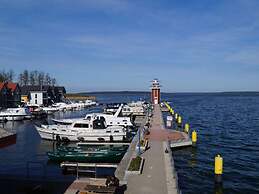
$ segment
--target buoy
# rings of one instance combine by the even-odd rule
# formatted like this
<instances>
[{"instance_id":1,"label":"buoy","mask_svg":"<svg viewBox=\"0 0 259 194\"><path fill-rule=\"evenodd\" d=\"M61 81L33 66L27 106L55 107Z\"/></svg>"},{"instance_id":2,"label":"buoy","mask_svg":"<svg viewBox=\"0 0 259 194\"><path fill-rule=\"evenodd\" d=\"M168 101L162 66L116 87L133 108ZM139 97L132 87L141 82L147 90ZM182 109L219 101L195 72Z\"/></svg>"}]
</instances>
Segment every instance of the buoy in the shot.
<instances>
[{"instance_id":1,"label":"buoy","mask_svg":"<svg viewBox=\"0 0 259 194\"><path fill-rule=\"evenodd\" d=\"M196 144L197 140L197 133L194 129L194 131L192 131L192 143L195 144Z\"/></svg>"},{"instance_id":2,"label":"buoy","mask_svg":"<svg viewBox=\"0 0 259 194\"><path fill-rule=\"evenodd\" d=\"M184 132L187 133L189 133L189 128L190 128L188 123L186 123L184 128Z\"/></svg>"},{"instance_id":3,"label":"buoy","mask_svg":"<svg viewBox=\"0 0 259 194\"><path fill-rule=\"evenodd\" d=\"M215 177L215 181L216 183L220 183L222 182L223 166L223 158L218 154L215 158L215 164L214 169Z\"/></svg>"}]
</instances>

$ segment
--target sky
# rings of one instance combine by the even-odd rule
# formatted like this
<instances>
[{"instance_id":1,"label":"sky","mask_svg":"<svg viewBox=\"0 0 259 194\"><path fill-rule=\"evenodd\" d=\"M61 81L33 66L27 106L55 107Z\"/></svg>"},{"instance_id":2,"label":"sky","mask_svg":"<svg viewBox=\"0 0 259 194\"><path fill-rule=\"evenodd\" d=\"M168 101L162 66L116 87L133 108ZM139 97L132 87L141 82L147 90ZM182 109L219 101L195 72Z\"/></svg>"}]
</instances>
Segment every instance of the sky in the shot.
<instances>
[{"instance_id":1,"label":"sky","mask_svg":"<svg viewBox=\"0 0 259 194\"><path fill-rule=\"evenodd\" d=\"M43 71L56 78L59 84L65 86L70 92L95 91L110 91L129 90L148 91L152 78L158 78L161 82L163 92L206 92L229 91L259 91L259 0L161 0L157 1L145 0L18 0L0 0L0 69L13 69L17 74L25 69Z\"/></svg>"}]
</instances>

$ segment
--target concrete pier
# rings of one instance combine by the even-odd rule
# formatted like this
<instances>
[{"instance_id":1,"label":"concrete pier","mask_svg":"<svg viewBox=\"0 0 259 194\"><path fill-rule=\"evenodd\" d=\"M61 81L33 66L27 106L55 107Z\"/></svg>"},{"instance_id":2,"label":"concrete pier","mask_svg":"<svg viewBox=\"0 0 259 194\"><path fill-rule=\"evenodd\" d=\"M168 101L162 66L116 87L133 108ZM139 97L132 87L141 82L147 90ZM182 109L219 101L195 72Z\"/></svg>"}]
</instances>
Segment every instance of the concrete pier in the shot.
<instances>
[{"instance_id":1,"label":"concrete pier","mask_svg":"<svg viewBox=\"0 0 259 194\"><path fill-rule=\"evenodd\" d=\"M141 193L156 194L158 193L163 194L171 193L169 194L175 194L179 193L178 189L177 176L176 171L175 173L170 146L168 140L168 131L164 127L164 122L162 117L162 113L159 105L154 105L153 118L152 116L151 124L150 135L148 136L150 148L145 152L141 155L145 160L143 171L141 175L130 175L126 177L127 183L127 189L124 193L131 194ZM164 152L167 148L168 153Z\"/></svg>"}]
</instances>

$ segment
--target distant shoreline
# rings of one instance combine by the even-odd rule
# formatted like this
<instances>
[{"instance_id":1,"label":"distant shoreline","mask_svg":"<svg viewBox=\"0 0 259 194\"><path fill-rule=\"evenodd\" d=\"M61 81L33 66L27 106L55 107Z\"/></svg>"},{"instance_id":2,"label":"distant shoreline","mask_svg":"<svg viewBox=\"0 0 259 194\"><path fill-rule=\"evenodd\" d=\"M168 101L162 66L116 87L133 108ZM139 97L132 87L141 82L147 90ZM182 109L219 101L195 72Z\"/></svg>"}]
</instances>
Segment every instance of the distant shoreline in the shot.
<instances>
[{"instance_id":1,"label":"distant shoreline","mask_svg":"<svg viewBox=\"0 0 259 194\"><path fill-rule=\"evenodd\" d=\"M216 95L214 94L223 95L259 95L259 91L230 91L226 92L161 92L161 94L172 94L181 95L179 94L186 95ZM148 94L151 92L149 91L98 91L96 92L76 92L72 94L76 94L85 95L102 94Z\"/></svg>"}]
</instances>

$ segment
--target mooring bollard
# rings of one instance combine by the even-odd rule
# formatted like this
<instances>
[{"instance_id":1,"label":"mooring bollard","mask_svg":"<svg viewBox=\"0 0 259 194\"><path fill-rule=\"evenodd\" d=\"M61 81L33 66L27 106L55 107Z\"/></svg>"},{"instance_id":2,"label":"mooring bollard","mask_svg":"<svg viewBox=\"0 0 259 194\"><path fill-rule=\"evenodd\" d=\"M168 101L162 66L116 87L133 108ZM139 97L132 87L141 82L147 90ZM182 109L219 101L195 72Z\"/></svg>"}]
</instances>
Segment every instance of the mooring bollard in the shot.
<instances>
[{"instance_id":1,"label":"mooring bollard","mask_svg":"<svg viewBox=\"0 0 259 194\"><path fill-rule=\"evenodd\" d=\"M195 146L197 141L197 133L194 129L194 131L192 131L192 140L193 146Z\"/></svg>"},{"instance_id":2,"label":"mooring bollard","mask_svg":"<svg viewBox=\"0 0 259 194\"><path fill-rule=\"evenodd\" d=\"M188 123L186 123L184 128L184 132L188 134L189 132L189 128L190 128Z\"/></svg>"},{"instance_id":3,"label":"mooring bollard","mask_svg":"<svg viewBox=\"0 0 259 194\"><path fill-rule=\"evenodd\" d=\"M175 113L175 118L176 122L178 118L178 114L176 113Z\"/></svg>"},{"instance_id":4,"label":"mooring bollard","mask_svg":"<svg viewBox=\"0 0 259 194\"><path fill-rule=\"evenodd\" d=\"M221 183L222 181L223 165L223 158L218 154L215 158L215 164L214 168L215 178L215 182L217 183Z\"/></svg>"},{"instance_id":5,"label":"mooring bollard","mask_svg":"<svg viewBox=\"0 0 259 194\"><path fill-rule=\"evenodd\" d=\"M170 109L170 113L173 115L174 115L174 111L171 107Z\"/></svg>"},{"instance_id":6,"label":"mooring bollard","mask_svg":"<svg viewBox=\"0 0 259 194\"><path fill-rule=\"evenodd\" d=\"M177 121L179 127L183 126L182 125L182 118L179 114Z\"/></svg>"}]
</instances>

